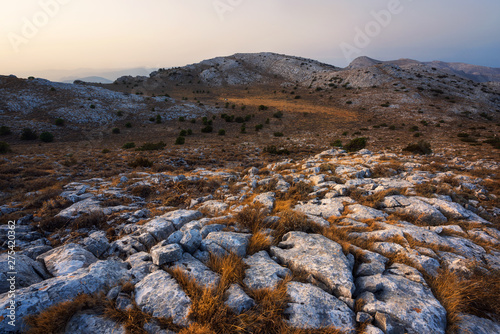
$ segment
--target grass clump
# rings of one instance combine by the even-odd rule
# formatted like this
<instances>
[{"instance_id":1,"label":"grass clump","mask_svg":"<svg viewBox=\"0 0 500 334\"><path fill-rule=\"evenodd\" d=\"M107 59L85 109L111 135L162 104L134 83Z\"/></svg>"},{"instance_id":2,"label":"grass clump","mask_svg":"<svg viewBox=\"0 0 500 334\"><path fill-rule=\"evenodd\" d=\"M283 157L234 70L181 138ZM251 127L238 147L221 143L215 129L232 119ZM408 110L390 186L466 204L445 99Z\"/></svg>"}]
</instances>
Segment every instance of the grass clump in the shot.
<instances>
[{"instance_id":1,"label":"grass clump","mask_svg":"<svg viewBox=\"0 0 500 334\"><path fill-rule=\"evenodd\" d=\"M176 138L175 145L181 145L185 144L185 137L181 136L180 136Z\"/></svg>"},{"instance_id":2,"label":"grass clump","mask_svg":"<svg viewBox=\"0 0 500 334\"><path fill-rule=\"evenodd\" d=\"M267 154L276 155L287 155L291 153L286 149L287 148L279 149L274 145L269 145L271 146L267 146L263 149L263 153Z\"/></svg>"},{"instance_id":3,"label":"grass clump","mask_svg":"<svg viewBox=\"0 0 500 334\"><path fill-rule=\"evenodd\" d=\"M11 127L5 126L1 126L0 129L0 136L3 136L10 135L12 132L10 128Z\"/></svg>"}]
</instances>

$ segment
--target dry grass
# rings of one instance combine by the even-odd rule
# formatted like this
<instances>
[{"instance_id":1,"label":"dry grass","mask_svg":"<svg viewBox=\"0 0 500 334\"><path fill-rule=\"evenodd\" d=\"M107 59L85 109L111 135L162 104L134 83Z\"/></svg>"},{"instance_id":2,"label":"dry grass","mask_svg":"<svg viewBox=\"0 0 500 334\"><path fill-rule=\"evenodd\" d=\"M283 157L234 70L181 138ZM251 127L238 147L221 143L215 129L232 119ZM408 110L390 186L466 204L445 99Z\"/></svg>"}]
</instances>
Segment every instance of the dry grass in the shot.
<instances>
[{"instance_id":1,"label":"dry grass","mask_svg":"<svg viewBox=\"0 0 500 334\"><path fill-rule=\"evenodd\" d=\"M225 291L231 284L235 283L239 283L241 284L245 275L245 270L247 267L243 260L239 257L233 253L231 253L224 257L218 257L211 255L207 265L211 270L220 274L220 280L219 287Z\"/></svg>"},{"instance_id":2,"label":"dry grass","mask_svg":"<svg viewBox=\"0 0 500 334\"><path fill-rule=\"evenodd\" d=\"M379 210L382 206L381 204L386 196L400 195L403 190L394 189L390 189L383 191L378 192L370 195L368 195L363 191L356 188L350 188L349 191L349 196L360 204L366 206L371 207Z\"/></svg>"},{"instance_id":3,"label":"dry grass","mask_svg":"<svg viewBox=\"0 0 500 334\"><path fill-rule=\"evenodd\" d=\"M500 320L500 273L497 271L491 271L488 273L475 267L470 275L465 276L453 271L447 269L441 270L436 278L430 277L426 277L426 279L432 289L434 294L447 311L448 333L455 333L457 328L457 323L460 319L459 313L467 313L482 317L486 317L497 321Z\"/></svg>"},{"instance_id":4,"label":"dry grass","mask_svg":"<svg viewBox=\"0 0 500 334\"><path fill-rule=\"evenodd\" d=\"M290 210L286 210L281 212L279 221L273 227L275 231L273 236L276 243L280 241L285 234L291 231L313 232L313 231L317 230L317 225L310 221L308 217L304 214L296 211Z\"/></svg>"},{"instance_id":5,"label":"dry grass","mask_svg":"<svg viewBox=\"0 0 500 334\"><path fill-rule=\"evenodd\" d=\"M263 250L269 251L270 248L272 244L272 237L265 233L260 230L258 231L253 233L249 241L249 243L247 247L247 253L248 255L252 255Z\"/></svg>"},{"instance_id":6,"label":"dry grass","mask_svg":"<svg viewBox=\"0 0 500 334\"><path fill-rule=\"evenodd\" d=\"M28 334L40 334L57 333L62 332L73 315L80 311L92 309L98 311L103 312L105 307L104 302L104 298L102 295L98 297L84 294L78 296L73 300L56 304L35 315L31 315L25 318L25 322L29 327Z\"/></svg>"},{"instance_id":7,"label":"dry grass","mask_svg":"<svg viewBox=\"0 0 500 334\"><path fill-rule=\"evenodd\" d=\"M242 210L236 214L235 220L243 227L250 229L254 233L258 232L263 226L263 220L266 216L262 205L257 203L247 206Z\"/></svg>"}]
</instances>

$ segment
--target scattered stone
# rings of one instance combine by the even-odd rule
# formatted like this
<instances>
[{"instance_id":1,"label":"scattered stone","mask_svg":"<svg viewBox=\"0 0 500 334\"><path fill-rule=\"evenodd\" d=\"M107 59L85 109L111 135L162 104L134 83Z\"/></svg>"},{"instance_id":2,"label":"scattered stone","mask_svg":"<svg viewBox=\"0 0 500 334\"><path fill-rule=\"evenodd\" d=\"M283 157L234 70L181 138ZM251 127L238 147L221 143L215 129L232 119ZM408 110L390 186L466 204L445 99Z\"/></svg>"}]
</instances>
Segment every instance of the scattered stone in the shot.
<instances>
[{"instance_id":1,"label":"scattered stone","mask_svg":"<svg viewBox=\"0 0 500 334\"><path fill-rule=\"evenodd\" d=\"M209 252L219 256L223 256L228 254L228 253L232 252L241 257L245 257L249 239L252 236L249 234L238 233L232 232L212 232L204 239L205 246Z\"/></svg>"},{"instance_id":2,"label":"scattered stone","mask_svg":"<svg viewBox=\"0 0 500 334\"><path fill-rule=\"evenodd\" d=\"M202 236L199 230L193 229L183 232L183 236L179 243L185 251L192 254L200 247L202 239Z\"/></svg>"},{"instance_id":3,"label":"scattered stone","mask_svg":"<svg viewBox=\"0 0 500 334\"><path fill-rule=\"evenodd\" d=\"M183 254L182 248L178 244L174 244L164 245L160 244L151 249L152 259L154 264L159 266L177 261L181 259Z\"/></svg>"},{"instance_id":4,"label":"scattered stone","mask_svg":"<svg viewBox=\"0 0 500 334\"><path fill-rule=\"evenodd\" d=\"M262 251L244 259L245 264L249 265L249 268L245 270L245 277L243 281L246 286L251 289L258 289L267 288L272 289L283 279L287 276L291 276L291 271L287 268L281 266L271 259L266 251Z\"/></svg>"}]
</instances>

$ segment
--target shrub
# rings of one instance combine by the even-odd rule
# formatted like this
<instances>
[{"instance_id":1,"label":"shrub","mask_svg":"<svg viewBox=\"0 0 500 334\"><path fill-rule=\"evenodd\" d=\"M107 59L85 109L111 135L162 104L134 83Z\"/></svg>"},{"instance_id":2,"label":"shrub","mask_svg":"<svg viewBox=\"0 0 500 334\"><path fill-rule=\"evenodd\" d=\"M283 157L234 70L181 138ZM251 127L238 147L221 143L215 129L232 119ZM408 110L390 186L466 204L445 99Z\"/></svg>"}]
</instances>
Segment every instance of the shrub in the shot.
<instances>
[{"instance_id":1,"label":"shrub","mask_svg":"<svg viewBox=\"0 0 500 334\"><path fill-rule=\"evenodd\" d=\"M208 118L207 117L203 117L202 120L203 125L208 125Z\"/></svg>"},{"instance_id":2,"label":"shrub","mask_svg":"<svg viewBox=\"0 0 500 334\"><path fill-rule=\"evenodd\" d=\"M128 163L129 166L133 168L143 167L148 168L152 167L153 166L153 162L147 159L148 158L139 157L134 160Z\"/></svg>"},{"instance_id":3,"label":"shrub","mask_svg":"<svg viewBox=\"0 0 500 334\"><path fill-rule=\"evenodd\" d=\"M338 140L333 141L330 145L334 147L342 147L343 145L342 146L342 141L340 139L336 139Z\"/></svg>"},{"instance_id":4,"label":"shrub","mask_svg":"<svg viewBox=\"0 0 500 334\"><path fill-rule=\"evenodd\" d=\"M184 137L187 136L187 131L185 130L181 130L179 135L180 137Z\"/></svg>"},{"instance_id":5,"label":"shrub","mask_svg":"<svg viewBox=\"0 0 500 334\"><path fill-rule=\"evenodd\" d=\"M396 127L394 125L390 125L392 126L389 126L389 130L396 130Z\"/></svg>"},{"instance_id":6,"label":"shrub","mask_svg":"<svg viewBox=\"0 0 500 334\"><path fill-rule=\"evenodd\" d=\"M419 127L417 126L412 126L410 129L411 132L414 132L419 131Z\"/></svg>"},{"instance_id":7,"label":"shrub","mask_svg":"<svg viewBox=\"0 0 500 334\"><path fill-rule=\"evenodd\" d=\"M125 124L126 129L127 128L132 128L132 123L128 122Z\"/></svg>"},{"instance_id":8,"label":"shrub","mask_svg":"<svg viewBox=\"0 0 500 334\"><path fill-rule=\"evenodd\" d=\"M193 124L197 123L196 122L196 119L191 119L190 123L191 122Z\"/></svg>"},{"instance_id":9,"label":"shrub","mask_svg":"<svg viewBox=\"0 0 500 334\"><path fill-rule=\"evenodd\" d=\"M135 148L136 146L134 142L127 142L129 143L125 143L122 147L124 149L128 149Z\"/></svg>"},{"instance_id":10,"label":"shrub","mask_svg":"<svg viewBox=\"0 0 500 334\"><path fill-rule=\"evenodd\" d=\"M123 111L117 111L117 116L119 117L123 116Z\"/></svg>"},{"instance_id":11,"label":"shrub","mask_svg":"<svg viewBox=\"0 0 500 334\"><path fill-rule=\"evenodd\" d=\"M265 153L275 155L287 155L291 153L286 149L279 149L275 146L273 145L269 145L271 146L267 146L263 149L263 153Z\"/></svg>"},{"instance_id":12,"label":"shrub","mask_svg":"<svg viewBox=\"0 0 500 334\"><path fill-rule=\"evenodd\" d=\"M257 132L263 129L264 127L264 125L262 124L257 124L259 125L255 125L255 129Z\"/></svg>"},{"instance_id":13,"label":"shrub","mask_svg":"<svg viewBox=\"0 0 500 334\"><path fill-rule=\"evenodd\" d=\"M363 137L357 138L353 139L343 147L349 152L355 152L365 148L366 147L367 139L368 138Z\"/></svg>"},{"instance_id":14,"label":"shrub","mask_svg":"<svg viewBox=\"0 0 500 334\"><path fill-rule=\"evenodd\" d=\"M245 121L245 119L243 117L239 116L237 117L236 117L235 121L238 123L244 123Z\"/></svg>"},{"instance_id":15,"label":"shrub","mask_svg":"<svg viewBox=\"0 0 500 334\"><path fill-rule=\"evenodd\" d=\"M12 151L11 150L11 149L9 144L5 142L1 141L0 142L0 154L4 154Z\"/></svg>"},{"instance_id":16,"label":"shrub","mask_svg":"<svg viewBox=\"0 0 500 334\"><path fill-rule=\"evenodd\" d=\"M268 107L264 105L260 105L258 108L259 111L263 111L268 110Z\"/></svg>"},{"instance_id":17,"label":"shrub","mask_svg":"<svg viewBox=\"0 0 500 334\"><path fill-rule=\"evenodd\" d=\"M39 137L38 136L34 130L28 128L24 128L21 135L21 140L35 140Z\"/></svg>"},{"instance_id":18,"label":"shrub","mask_svg":"<svg viewBox=\"0 0 500 334\"><path fill-rule=\"evenodd\" d=\"M274 135L276 137L282 137L285 135L281 132L275 132Z\"/></svg>"},{"instance_id":19,"label":"shrub","mask_svg":"<svg viewBox=\"0 0 500 334\"><path fill-rule=\"evenodd\" d=\"M181 136L180 136L176 138L175 145L181 145L185 144L185 137Z\"/></svg>"},{"instance_id":20,"label":"shrub","mask_svg":"<svg viewBox=\"0 0 500 334\"><path fill-rule=\"evenodd\" d=\"M270 120L268 117L265 122L265 124L270 124Z\"/></svg>"},{"instance_id":21,"label":"shrub","mask_svg":"<svg viewBox=\"0 0 500 334\"><path fill-rule=\"evenodd\" d=\"M186 117L183 116L179 117L179 122L185 122L185 118ZM193 123L193 119L191 122Z\"/></svg>"},{"instance_id":22,"label":"shrub","mask_svg":"<svg viewBox=\"0 0 500 334\"><path fill-rule=\"evenodd\" d=\"M113 134L120 134L120 129L118 128L113 128L112 131Z\"/></svg>"},{"instance_id":23,"label":"shrub","mask_svg":"<svg viewBox=\"0 0 500 334\"><path fill-rule=\"evenodd\" d=\"M155 118L154 117L150 117L149 120L150 122L154 122L155 120Z\"/></svg>"},{"instance_id":24,"label":"shrub","mask_svg":"<svg viewBox=\"0 0 500 334\"><path fill-rule=\"evenodd\" d=\"M104 154L105 154L112 152L108 149L103 149L101 152Z\"/></svg>"},{"instance_id":25,"label":"shrub","mask_svg":"<svg viewBox=\"0 0 500 334\"><path fill-rule=\"evenodd\" d=\"M12 133L10 127L6 126L1 126L0 129L0 136L4 136L9 135Z\"/></svg>"},{"instance_id":26,"label":"shrub","mask_svg":"<svg viewBox=\"0 0 500 334\"><path fill-rule=\"evenodd\" d=\"M218 132L218 135L221 136L225 136L226 132L224 129L220 129Z\"/></svg>"},{"instance_id":27,"label":"shrub","mask_svg":"<svg viewBox=\"0 0 500 334\"><path fill-rule=\"evenodd\" d=\"M59 126L63 126L65 122L62 118L57 118L55 121L55 125Z\"/></svg>"},{"instance_id":28,"label":"shrub","mask_svg":"<svg viewBox=\"0 0 500 334\"><path fill-rule=\"evenodd\" d=\"M403 151L412 153L417 154L424 154L422 155L431 154L432 152L431 145L427 142L423 141L419 141L418 143L409 144L406 148L403 149Z\"/></svg>"},{"instance_id":29,"label":"shrub","mask_svg":"<svg viewBox=\"0 0 500 334\"><path fill-rule=\"evenodd\" d=\"M484 141L484 143L489 144L495 148L496 149L500 149L500 138L496 137L494 138L488 139Z\"/></svg>"},{"instance_id":30,"label":"shrub","mask_svg":"<svg viewBox=\"0 0 500 334\"><path fill-rule=\"evenodd\" d=\"M350 105L354 102L351 101L347 101L346 104Z\"/></svg>"},{"instance_id":31,"label":"shrub","mask_svg":"<svg viewBox=\"0 0 500 334\"><path fill-rule=\"evenodd\" d=\"M157 143L145 143L140 147L135 150L137 151L150 151L161 150L167 145L163 142L161 141Z\"/></svg>"},{"instance_id":32,"label":"shrub","mask_svg":"<svg viewBox=\"0 0 500 334\"><path fill-rule=\"evenodd\" d=\"M380 105L383 107L387 107L385 108L390 107L390 103L388 102L385 103Z\"/></svg>"},{"instance_id":33,"label":"shrub","mask_svg":"<svg viewBox=\"0 0 500 334\"><path fill-rule=\"evenodd\" d=\"M192 129L188 129L187 131L187 135L189 135L189 136L193 134L193 133Z\"/></svg>"},{"instance_id":34,"label":"shrub","mask_svg":"<svg viewBox=\"0 0 500 334\"><path fill-rule=\"evenodd\" d=\"M161 114L160 116L159 113L156 117L156 122L157 124L161 124L162 122Z\"/></svg>"},{"instance_id":35,"label":"shrub","mask_svg":"<svg viewBox=\"0 0 500 334\"><path fill-rule=\"evenodd\" d=\"M274 119L275 118L279 119L283 117L283 112L281 111L279 111L273 114Z\"/></svg>"},{"instance_id":36,"label":"shrub","mask_svg":"<svg viewBox=\"0 0 500 334\"><path fill-rule=\"evenodd\" d=\"M42 142L53 142L54 138L54 135L52 133L48 132L42 132L39 137Z\"/></svg>"},{"instance_id":37,"label":"shrub","mask_svg":"<svg viewBox=\"0 0 500 334\"><path fill-rule=\"evenodd\" d=\"M201 130L202 133L212 133L213 131L213 127L209 125L208 125L203 128Z\"/></svg>"},{"instance_id":38,"label":"shrub","mask_svg":"<svg viewBox=\"0 0 500 334\"><path fill-rule=\"evenodd\" d=\"M296 99L301 99L301 96L299 95L297 95L293 98Z\"/></svg>"},{"instance_id":39,"label":"shrub","mask_svg":"<svg viewBox=\"0 0 500 334\"><path fill-rule=\"evenodd\" d=\"M90 105L91 110L92 109L95 109L96 107L96 106L92 104L93 105Z\"/></svg>"}]
</instances>

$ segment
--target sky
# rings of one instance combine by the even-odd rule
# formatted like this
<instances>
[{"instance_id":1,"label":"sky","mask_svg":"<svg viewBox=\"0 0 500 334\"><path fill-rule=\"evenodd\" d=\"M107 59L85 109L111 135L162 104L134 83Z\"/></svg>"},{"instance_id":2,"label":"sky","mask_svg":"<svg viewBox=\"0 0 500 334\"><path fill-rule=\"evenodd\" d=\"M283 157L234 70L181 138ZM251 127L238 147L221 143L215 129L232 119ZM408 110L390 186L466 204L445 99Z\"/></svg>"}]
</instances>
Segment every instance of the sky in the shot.
<instances>
[{"instance_id":1,"label":"sky","mask_svg":"<svg viewBox=\"0 0 500 334\"><path fill-rule=\"evenodd\" d=\"M143 68L166 68L194 63L210 58L242 52L273 52L310 58L342 67L358 56L367 56L382 60L409 58L425 61L437 60L468 63L500 68L500 1L496 0L222 0L24 0L20 1L0 0L0 75L12 74L22 77L31 75L57 80L66 75L96 75L120 69Z\"/></svg>"}]
</instances>

